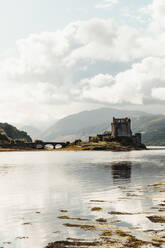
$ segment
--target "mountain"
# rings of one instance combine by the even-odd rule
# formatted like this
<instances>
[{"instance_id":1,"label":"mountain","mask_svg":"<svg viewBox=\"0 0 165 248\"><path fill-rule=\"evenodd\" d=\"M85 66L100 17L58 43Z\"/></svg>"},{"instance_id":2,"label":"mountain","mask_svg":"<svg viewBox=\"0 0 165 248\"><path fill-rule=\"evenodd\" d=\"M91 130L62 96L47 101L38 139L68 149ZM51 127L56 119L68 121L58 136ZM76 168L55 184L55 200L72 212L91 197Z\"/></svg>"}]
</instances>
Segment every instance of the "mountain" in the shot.
<instances>
[{"instance_id":1,"label":"mountain","mask_svg":"<svg viewBox=\"0 0 165 248\"><path fill-rule=\"evenodd\" d=\"M165 116L163 115L150 115L148 116L142 116L137 118L133 118L132 121L133 130L136 132L140 132L142 133L143 141L146 145L160 145L165 146Z\"/></svg>"},{"instance_id":2,"label":"mountain","mask_svg":"<svg viewBox=\"0 0 165 248\"><path fill-rule=\"evenodd\" d=\"M27 142L31 142L32 140L31 138L26 132L18 130L17 128L7 123L0 123L0 127L1 135L0 140L3 140L5 137L6 135L6 139L14 139L12 140L17 139L23 139L27 141Z\"/></svg>"},{"instance_id":3,"label":"mountain","mask_svg":"<svg viewBox=\"0 0 165 248\"><path fill-rule=\"evenodd\" d=\"M40 139L42 131L37 128L33 126L29 125L26 125L21 128L21 129L30 135L30 136L33 140Z\"/></svg>"},{"instance_id":4,"label":"mountain","mask_svg":"<svg viewBox=\"0 0 165 248\"><path fill-rule=\"evenodd\" d=\"M144 112L136 111L129 111L110 108L100 108L102 109L98 109L89 111L84 111L77 114L71 115L60 120L42 134L42 138L49 141L53 140L57 140L57 139L61 141L73 140L77 138L87 139L89 137L88 136L97 134L98 132L102 132L110 129L110 124L114 116L117 117L125 117L127 116L132 118L133 116L136 117L147 115L149 115Z\"/></svg>"}]
</instances>

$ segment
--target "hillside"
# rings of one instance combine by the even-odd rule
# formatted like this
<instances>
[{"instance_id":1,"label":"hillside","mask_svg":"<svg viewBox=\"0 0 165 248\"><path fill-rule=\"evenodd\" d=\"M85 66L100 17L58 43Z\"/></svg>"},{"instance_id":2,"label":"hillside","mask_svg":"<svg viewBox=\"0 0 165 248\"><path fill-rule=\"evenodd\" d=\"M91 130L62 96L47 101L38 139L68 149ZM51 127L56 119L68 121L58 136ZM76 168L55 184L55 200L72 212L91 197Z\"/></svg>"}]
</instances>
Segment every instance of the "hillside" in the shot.
<instances>
[{"instance_id":1,"label":"hillside","mask_svg":"<svg viewBox=\"0 0 165 248\"><path fill-rule=\"evenodd\" d=\"M150 116L144 116L137 118L133 118L132 122L133 130L136 132L142 132L143 142L147 145L165 145L165 116L163 115L152 115Z\"/></svg>"},{"instance_id":2,"label":"hillside","mask_svg":"<svg viewBox=\"0 0 165 248\"><path fill-rule=\"evenodd\" d=\"M137 117L147 115L146 113L138 111L126 111L110 108L103 108L99 109L88 111L81 112L77 114L71 115L58 121L51 127L42 134L42 138L49 141L52 140L72 140L76 138L86 138L90 135L94 135L98 133L98 132L102 132L110 128L110 121L111 123L113 117L123 117L128 116L132 118L133 116Z\"/></svg>"},{"instance_id":3,"label":"hillside","mask_svg":"<svg viewBox=\"0 0 165 248\"><path fill-rule=\"evenodd\" d=\"M99 133L103 133L106 130L110 130L110 124L112 120L113 116L118 117L124 117L129 116L132 120L132 128L133 132L142 132L143 136L143 142L147 145L165 145L165 115L154 115L142 112L134 111L124 111L116 109L108 108L103 108L95 110L82 112L74 115L71 115L58 121L57 123L50 128L42 135L45 140L49 140L72 141L78 139L87 140L89 136L95 135Z\"/></svg>"},{"instance_id":4,"label":"hillside","mask_svg":"<svg viewBox=\"0 0 165 248\"><path fill-rule=\"evenodd\" d=\"M1 145L3 143L10 143L10 139L7 135L5 131L1 128L0 129L0 141Z\"/></svg>"},{"instance_id":5,"label":"hillside","mask_svg":"<svg viewBox=\"0 0 165 248\"><path fill-rule=\"evenodd\" d=\"M5 135L7 140L14 139L12 140L17 139L23 139L27 141L27 142L31 142L32 141L31 138L26 132L18 130L17 128L7 123L0 123L0 128L2 137L1 135L0 137L0 141L4 139L5 139Z\"/></svg>"}]
</instances>

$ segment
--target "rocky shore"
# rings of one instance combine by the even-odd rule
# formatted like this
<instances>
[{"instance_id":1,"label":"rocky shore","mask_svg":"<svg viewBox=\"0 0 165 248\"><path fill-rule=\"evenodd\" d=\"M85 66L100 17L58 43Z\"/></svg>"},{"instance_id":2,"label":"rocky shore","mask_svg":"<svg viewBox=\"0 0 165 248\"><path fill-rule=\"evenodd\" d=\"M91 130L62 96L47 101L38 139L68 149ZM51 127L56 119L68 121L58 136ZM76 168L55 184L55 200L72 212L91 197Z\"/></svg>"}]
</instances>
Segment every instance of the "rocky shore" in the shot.
<instances>
[{"instance_id":1,"label":"rocky shore","mask_svg":"<svg viewBox=\"0 0 165 248\"><path fill-rule=\"evenodd\" d=\"M48 244L45 248L86 248L90 247L97 248L131 248L156 247L163 248L165 244L165 228L164 230L165 219L164 215L165 211L165 200L163 192L165 192L165 182L158 182L154 184L146 186L145 190L143 191L137 187L129 188L129 190L121 186L121 189L126 193L126 197L121 199L121 201L131 201L133 197L135 201L139 198L142 197L148 198L151 193L156 195L156 199L159 199L159 201L154 203L154 207L149 208L146 212L137 212L132 209L131 212L123 211L124 212L114 211L108 211L107 207L111 204L104 200L91 200L88 204L89 211L91 212L91 216L95 216L94 218L90 218L78 217L72 216L69 210L59 210L59 215L57 218L61 221L61 225L68 229L68 234L74 235L78 229L80 232L87 233L86 238L82 238L80 234L80 238L76 237L69 237L64 240L56 241ZM144 219L148 224L143 230L138 227L125 226L120 224L123 220L123 218L135 218Z\"/></svg>"}]
</instances>

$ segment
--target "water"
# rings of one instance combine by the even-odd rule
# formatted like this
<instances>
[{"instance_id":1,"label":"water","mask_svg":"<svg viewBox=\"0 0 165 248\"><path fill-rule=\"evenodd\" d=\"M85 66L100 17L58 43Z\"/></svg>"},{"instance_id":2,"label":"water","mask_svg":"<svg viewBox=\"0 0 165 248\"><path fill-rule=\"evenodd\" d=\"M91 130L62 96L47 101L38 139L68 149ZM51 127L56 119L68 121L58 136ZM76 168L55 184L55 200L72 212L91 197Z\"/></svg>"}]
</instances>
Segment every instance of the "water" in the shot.
<instances>
[{"instance_id":1,"label":"water","mask_svg":"<svg viewBox=\"0 0 165 248\"><path fill-rule=\"evenodd\" d=\"M145 231L149 229L164 229L164 224L157 224L153 223L146 218L145 212L154 211L152 208L165 199L165 193L152 190L147 186L165 180L165 149L154 149L147 151L117 152L57 152L10 152L0 153L0 247L27 248L44 248L48 242L59 240L70 237L74 238L86 237L92 233L81 231L77 228L70 229L62 225L69 221L56 218L67 213L60 213L60 210L68 210L67 215L72 217L91 218L103 217L107 218L107 211L117 211L133 213L135 215L126 216L122 215L118 216L111 216L112 219L121 221L116 225L128 227L132 229ZM91 208L101 206L105 210L101 212L91 212ZM106 202L93 202L96 200L102 200ZM8 244L4 242L12 242ZM163 215L163 212L159 214Z\"/></svg>"}]
</instances>

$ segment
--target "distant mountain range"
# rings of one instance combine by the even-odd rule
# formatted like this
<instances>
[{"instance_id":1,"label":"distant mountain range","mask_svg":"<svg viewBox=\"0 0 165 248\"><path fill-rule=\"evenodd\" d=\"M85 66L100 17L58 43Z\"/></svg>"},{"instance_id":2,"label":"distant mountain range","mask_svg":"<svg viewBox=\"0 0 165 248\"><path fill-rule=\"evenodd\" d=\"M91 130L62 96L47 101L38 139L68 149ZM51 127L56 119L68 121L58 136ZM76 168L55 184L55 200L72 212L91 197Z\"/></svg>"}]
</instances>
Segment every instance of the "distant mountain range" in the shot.
<instances>
[{"instance_id":1,"label":"distant mountain range","mask_svg":"<svg viewBox=\"0 0 165 248\"><path fill-rule=\"evenodd\" d=\"M139 111L132 111L122 110L110 108L102 108L98 109L89 111L84 111L77 114L71 115L62 119L58 121L51 127L41 134L41 138L48 141L54 140L63 141L72 141L79 138L83 140L87 140L89 136L95 135L111 129L110 125L113 117L123 118L121 117L130 117L132 120L132 128L133 132L142 132L143 136L143 142L147 145L165 145L165 115L154 115Z\"/></svg>"}]
</instances>

